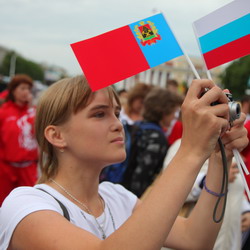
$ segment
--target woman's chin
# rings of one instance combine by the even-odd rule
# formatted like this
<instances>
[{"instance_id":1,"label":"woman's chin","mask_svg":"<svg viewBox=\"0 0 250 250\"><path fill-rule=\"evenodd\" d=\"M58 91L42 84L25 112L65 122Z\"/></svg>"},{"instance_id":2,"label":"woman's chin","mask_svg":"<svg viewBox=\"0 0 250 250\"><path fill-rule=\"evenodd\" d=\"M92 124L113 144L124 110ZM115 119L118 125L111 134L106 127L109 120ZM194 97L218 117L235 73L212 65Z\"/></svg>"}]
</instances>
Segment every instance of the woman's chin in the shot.
<instances>
[{"instance_id":1,"label":"woman's chin","mask_svg":"<svg viewBox=\"0 0 250 250\"><path fill-rule=\"evenodd\" d=\"M126 157L126 154L123 155L116 158L112 158L114 159L110 160L110 164L109 165L120 163L124 161L125 161Z\"/></svg>"}]
</instances>

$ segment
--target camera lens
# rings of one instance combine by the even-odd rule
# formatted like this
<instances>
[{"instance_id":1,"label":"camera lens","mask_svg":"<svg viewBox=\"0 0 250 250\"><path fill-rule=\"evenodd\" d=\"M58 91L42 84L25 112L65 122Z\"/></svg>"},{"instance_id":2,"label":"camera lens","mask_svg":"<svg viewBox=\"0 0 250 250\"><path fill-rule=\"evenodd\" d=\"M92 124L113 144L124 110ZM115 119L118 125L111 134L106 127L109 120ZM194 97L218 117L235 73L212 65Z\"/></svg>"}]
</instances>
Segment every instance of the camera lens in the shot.
<instances>
[{"instance_id":1,"label":"camera lens","mask_svg":"<svg viewBox=\"0 0 250 250\"><path fill-rule=\"evenodd\" d=\"M241 113L241 108L239 103L235 102L230 102L228 103L229 107L229 112L230 120L231 122L239 118Z\"/></svg>"}]
</instances>

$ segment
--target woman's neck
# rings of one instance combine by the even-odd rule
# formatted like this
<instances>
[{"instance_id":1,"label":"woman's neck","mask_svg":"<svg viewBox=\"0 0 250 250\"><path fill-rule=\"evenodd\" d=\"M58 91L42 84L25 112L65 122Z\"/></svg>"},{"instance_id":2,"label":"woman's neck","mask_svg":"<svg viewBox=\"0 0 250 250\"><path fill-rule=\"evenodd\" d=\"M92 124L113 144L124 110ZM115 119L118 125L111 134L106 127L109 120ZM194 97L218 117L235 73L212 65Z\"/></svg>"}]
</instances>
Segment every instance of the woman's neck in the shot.
<instances>
[{"instance_id":1,"label":"woman's neck","mask_svg":"<svg viewBox=\"0 0 250 250\"><path fill-rule=\"evenodd\" d=\"M82 199L88 200L92 199L92 197L97 195L98 193L99 179L99 174L83 167L80 169L71 167L66 168L62 171L59 170L57 175L53 178L57 181L67 189L71 189L67 191L69 191L78 196L84 198Z\"/></svg>"}]
</instances>

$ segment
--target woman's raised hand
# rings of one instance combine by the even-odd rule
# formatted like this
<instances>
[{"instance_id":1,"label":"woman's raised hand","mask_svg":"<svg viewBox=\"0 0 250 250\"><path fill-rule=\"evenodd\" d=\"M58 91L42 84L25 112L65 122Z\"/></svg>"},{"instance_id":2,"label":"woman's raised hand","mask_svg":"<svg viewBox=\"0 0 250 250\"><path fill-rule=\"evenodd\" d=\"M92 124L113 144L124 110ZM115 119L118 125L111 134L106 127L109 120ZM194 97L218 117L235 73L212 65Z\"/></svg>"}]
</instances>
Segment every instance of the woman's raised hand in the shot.
<instances>
[{"instance_id":1,"label":"woman's raised hand","mask_svg":"<svg viewBox=\"0 0 250 250\"><path fill-rule=\"evenodd\" d=\"M183 149L193 153L200 157L204 157L204 161L207 159L215 148L218 138L228 130L229 126L229 114L228 99L221 89L209 80L205 79L203 80L194 80L191 85L182 106L182 111L183 133L181 146ZM212 102L218 102L218 105L211 106Z\"/></svg>"}]
</instances>

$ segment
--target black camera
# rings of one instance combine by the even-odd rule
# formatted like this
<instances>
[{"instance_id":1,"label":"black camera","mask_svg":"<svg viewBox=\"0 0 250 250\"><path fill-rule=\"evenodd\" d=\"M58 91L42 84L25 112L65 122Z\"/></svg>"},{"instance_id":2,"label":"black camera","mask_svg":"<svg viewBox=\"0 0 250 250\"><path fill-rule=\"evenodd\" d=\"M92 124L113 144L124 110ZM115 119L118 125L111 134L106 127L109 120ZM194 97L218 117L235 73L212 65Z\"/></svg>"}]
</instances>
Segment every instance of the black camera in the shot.
<instances>
[{"instance_id":1,"label":"black camera","mask_svg":"<svg viewBox=\"0 0 250 250\"><path fill-rule=\"evenodd\" d=\"M241 107L239 103L234 101L231 93L224 93L227 97L228 98L229 114L229 120L230 124L232 124L234 120L239 119L239 118L241 114ZM219 102L214 102L210 104L213 106L219 104ZM207 90L202 94L204 94L209 90Z\"/></svg>"}]
</instances>

